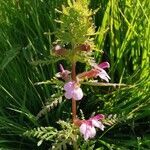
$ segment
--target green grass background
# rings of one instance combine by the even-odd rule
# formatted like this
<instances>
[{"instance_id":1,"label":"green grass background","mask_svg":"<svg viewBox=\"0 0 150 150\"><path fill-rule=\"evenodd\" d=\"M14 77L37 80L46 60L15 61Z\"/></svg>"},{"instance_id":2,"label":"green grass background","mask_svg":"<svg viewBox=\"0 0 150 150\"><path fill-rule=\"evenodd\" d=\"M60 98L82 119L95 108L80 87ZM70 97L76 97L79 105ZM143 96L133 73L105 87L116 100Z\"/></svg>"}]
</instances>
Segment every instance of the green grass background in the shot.
<instances>
[{"instance_id":1,"label":"green grass background","mask_svg":"<svg viewBox=\"0 0 150 150\"><path fill-rule=\"evenodd\" d=\"M60 9L62 4L66 4L66 0L1 0L0 3L0 150L24 150L28 149L39 150L47 149L50 143L45 143L41 146L37 148L36 139L29 139L21 135L27 130L41 126L55 126L55 122L60 118L65 120L69 117L70 113L67 109L66 102L62 101L57 107L53 109L37 121L36 116L46 102L53 103L53 99L50 99L51 95L58 91L51 85L45 85L35 86L34 83L47 80L53 77L58 70L56 65L59 65L49 58L50 52L52 48L52 43L56 40L55 35L43 34L47 32L51 33L57 31L57 25L53 19L58 18L55 8ZM116 115L118 120L117 124L104 133L102 136L98 134L96 140L95 149L99 150L104 149L126 149L124 150L133 149L137 150L150 149L150 79L150 31L150 4L148 0L90 0L90 8L95 9L99 8L94 18L96 29L99 33L96 37L95 42L98 48L104 51L105 55L101 56L99 52L95 52L95 58L97 62L101 60L108 60L111 65L109 72L111 78L111 82L124 83L132 86L121 88L101 88L84 86L84 90L87 94L85 98L89 99L85 102L81 102L80 107L88 116L94 111L106 114ZM46 60L49 59L49 63L45 64L33 65L32 61L42 60ZM97 95L91 94L97 92ZM63 114L64 109L65 113Z\"/></svg>"}]
</instances>

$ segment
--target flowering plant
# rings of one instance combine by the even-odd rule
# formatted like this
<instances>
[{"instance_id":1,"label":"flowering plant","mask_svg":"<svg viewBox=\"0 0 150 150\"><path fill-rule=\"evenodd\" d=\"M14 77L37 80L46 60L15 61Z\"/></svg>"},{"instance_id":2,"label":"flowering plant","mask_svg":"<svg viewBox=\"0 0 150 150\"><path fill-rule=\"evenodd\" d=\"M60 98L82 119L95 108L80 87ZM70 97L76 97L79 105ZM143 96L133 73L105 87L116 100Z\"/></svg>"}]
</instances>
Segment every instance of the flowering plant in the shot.
<instances>
[{"instance_id":1,"label":"flowering plant","mask_svg":"<svg viewBox=\"0 0 150 150\"><path fill-rule=\"evenodd\" d=\"M53 127L33 129L30 133L30 131L26 131L25 135L32 136L39 138L40 140L38 143L39 146L45 140L52 140L56 139L55 146L58 144L63 143L62 140L66 139L68 143L70 143L78 149L76 144L79 139L79 132L83 137L85 141L95 137L97 128L104 131L106 125L110 125L113 123L107 119L107 115L99 114L93 116L88 119L83 118L81 119L79 118L77 112L77 103L83 99L85 94L81 85L85 83L91 85L106 86L110 86L115 85L107 82L111 79L107 73L104 69L109 68L110 64L106 61L97 64L94 59L94 51L99 51L100 54L102 52L97 49L94 40L94 35L96 35L95 28L92 21L92 17L94 14L94 12L88 8L88 0L76 1L72 1L68 0L68 7L62 6L62 11L56 10L59 14L60 19L55 21L59 23L59 28L55 34L57 39L53 48L51 52L51 55L58 58L65 60L69 64L67 69L63 67L63 65L59 63L60 70L55 76L56 84L59 83L60 89L63 90L63 94L68 101L72 100L71 101L72 105L72 121L66 121L68 122L62 121L57 122L64 129L60 131ZM87 71L80 72L76 75L76 70L77 62L85 63L90 69ZM40 116L45 113L45 109L40 111L36 118L42 117ZM54 102L49 106L47 110L58 104ZM98 82L95 78L99 77L102 82ZM57 81L61 78L61 83ZM52 95L52 99L56 97ZM60 100L62 102L62 96ZM67 45L66 47L63 45Z\"/></svg>"},{"instance_id":2,"label":"flowering plant","mask_svg":"<svg viewBox=\"0 0 150 150\"><path fill-rule=\"evenodd\" d=\"M111 67L108 62L103 62L97 65L93 57L93 50L97 50L95 45L93 36L95 35L95 28L93 24L92 19L93 11L88 9L88 2L86 0L82 1L73 1L72 4L69 0L69 7L62 7L62 12L58 11L60 15L60 20L57 20L58 23L60 23L60 28L57 32L56 35L58 39L55 43L57 43L53 49L53 54L58 57L63 57L70 63L72 67L71 71L65 70L61 64L60 67L60 72L56 74L56 77L60 77L65 80L64 88L65 92L64 95L66 99L72 99L72 120L75 125L79 126L81 134L83 134L85 140L92 138L96 135L96 131L95 127L100 128L103 132L104 128L103 122L98 120L104 120L104 115L97 115L87 120L82 120L78 119L76 109L76 101L82 100L84 94L81 87L81 81L95 78L100 77L100 79L106 82L109 82L110 78L106 71L103 69ZM86 63L86 64L92 67L92 69L88 71L83 72L76 75L76 62ZM62 47L64 44L68 44L71 46L68 48ZM69 73L71 73L71 77L69 77Z\"/></svg>"}]
</instances>

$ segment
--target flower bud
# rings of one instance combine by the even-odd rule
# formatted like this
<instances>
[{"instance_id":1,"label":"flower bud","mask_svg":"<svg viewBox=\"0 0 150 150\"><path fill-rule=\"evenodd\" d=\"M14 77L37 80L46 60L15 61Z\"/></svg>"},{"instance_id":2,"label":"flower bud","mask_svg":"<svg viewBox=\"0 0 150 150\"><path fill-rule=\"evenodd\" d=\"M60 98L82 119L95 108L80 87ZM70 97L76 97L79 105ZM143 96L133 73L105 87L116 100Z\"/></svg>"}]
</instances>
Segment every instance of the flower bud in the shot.
<instances>
[{"instance_id":1,"label":"flower bud","mask_svg":"<svg viewBox=\"0 0 150 150\"><path fill-rule=\"evenodd\" d=\"M64 56L66 53L66 49L62 47L59 45L55 45L53 49L53 53L59 56Z\"/></svg>"},{"instance_id":2,"label":"flower bud","mask_svg":"<svg viewBox=\"0 0 150 150\"><path fill-rule=\"evenodd\" d=\"M60 72L56 73L56 75L54 75L58 78L61 78L66 81L69 80L69 76L71 72L69 70L65 70L61 64L60 65Z\"/></svg>"},{"instance_id":3,"label":"flower bud","mask_svg":"<svg viewBox=\"0 0 150 150\"><path fill-rule=\"evenodd\" d=\"M91 46L87 43L83 43L85 44L80 44L79 46L79 50L84 51L90 52L89 51L91 50Z\"/></svg>"}]
</instances>

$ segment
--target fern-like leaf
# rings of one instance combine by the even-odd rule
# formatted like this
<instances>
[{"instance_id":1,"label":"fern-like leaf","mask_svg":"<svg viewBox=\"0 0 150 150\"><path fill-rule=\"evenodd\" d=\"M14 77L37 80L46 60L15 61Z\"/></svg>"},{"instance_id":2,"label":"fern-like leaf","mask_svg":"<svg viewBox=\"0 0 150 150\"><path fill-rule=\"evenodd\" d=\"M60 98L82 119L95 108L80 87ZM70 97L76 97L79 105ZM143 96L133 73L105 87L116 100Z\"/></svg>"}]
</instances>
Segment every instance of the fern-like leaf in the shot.
<instances>
[{"instance_id":1,"label":"fern-like leaf","mask_svg":"<svg viewBox=\"0 0 150 150\"><path fill-rule=\"evenodd\" d=\"M63 57L53 57L55 56L51 57L53 56L49 57L48 59L44 60L39 60L30 62L31 64L35 66L40 65L47 65L52 64L64 59Z\"/></svg>"},{"instance_id":2,"label":"fern-like leaf","mask_svg":"<svg viewBox=\"0 0 150 150\"><path fill-rule=\"evenodd\" d=\"M37 115L36 118L38 119L43 115L44 115L48 112L49 112L60 104L62 103L62 95L58 94L53 94L49 100L49 102L47 102L47 103Z\"/></svg>"},{"instance_id":3,"label":"fern-like leaf","mask_svg":"<svg viewBox=\"0 0 150 150\"><path fill-rule=\"evenodd\" d=\"M26 131L24 134L24 136L30 137L34 137L40 140L38 141L37 145L40 146L43 142L44 141L49 141L54 142L51 149L56 150L67 148L66 147L67 144L71 144L75 142L76 141L77 141L79 132L78 128L69 122L61 121L58 122L62 128L62 130L58 130L52 127L41 127L35 128L31 130Z\"/></svg>"},{"instance_id":4,"label":"fern-like leaf","mask_svg":"<svg viewBox=\"0 0 150 150\"><path fill-rule=\"evenodd\" d=\"M31 137L37 137L35 138L39 139L39 141L37 145L40 146L44 140L47 141L53 141L53 138L56 137L57 131L55 128L51 127L37 127L39 128L35 128L31 130L26 131L24 134L24 136Z\"/></svg>"},{"instance_id":5,"label":"fern-like leaf","mask_svg":"<svg viewBox=\"0 0 150 150\"><path fill-rule=\"evenodd\" d=\"M55 77L52 78L52 79L40 82L37 82L33 84L35 85L48 84L54 84L58 86L56 86L57 88L60 87L61 88L64 84L65 83L59 80Z\"/></svg>"},{"instance_id":6,"label":"fern-like leaf","mask_svg":"<svg viewBox=\"0 0 150 150\"><path fill-rule=\"evenodd\" d=\"M108 117L103 120L103 123L107 125L111 126L117 123L118 121L119 123L119 118L116 114L114 115L110 114Z\"/></svg>"}]
</instances>

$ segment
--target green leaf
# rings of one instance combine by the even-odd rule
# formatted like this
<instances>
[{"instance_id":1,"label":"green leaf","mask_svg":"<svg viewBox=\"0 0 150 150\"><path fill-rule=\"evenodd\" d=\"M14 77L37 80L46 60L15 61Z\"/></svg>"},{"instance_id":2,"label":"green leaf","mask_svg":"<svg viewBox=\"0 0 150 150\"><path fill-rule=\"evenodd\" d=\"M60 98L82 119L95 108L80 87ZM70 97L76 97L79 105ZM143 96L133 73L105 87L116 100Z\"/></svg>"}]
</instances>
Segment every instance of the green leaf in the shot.
<instances>
[{"instance_id":1,"label":"green leaf","mask_svg":"<svg viewBox=\"0 0 150 150\"><path fill-rule=\"evenodd\" d=\"M14 48L6 52L4 57L1 63L0 64L0 70L4 70L5 68L5 66L6 68L8 64L17 56L19 52L18 48Z\"/></svg>"}]
</instances>

